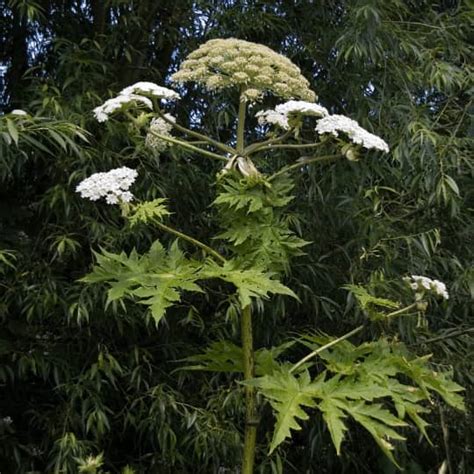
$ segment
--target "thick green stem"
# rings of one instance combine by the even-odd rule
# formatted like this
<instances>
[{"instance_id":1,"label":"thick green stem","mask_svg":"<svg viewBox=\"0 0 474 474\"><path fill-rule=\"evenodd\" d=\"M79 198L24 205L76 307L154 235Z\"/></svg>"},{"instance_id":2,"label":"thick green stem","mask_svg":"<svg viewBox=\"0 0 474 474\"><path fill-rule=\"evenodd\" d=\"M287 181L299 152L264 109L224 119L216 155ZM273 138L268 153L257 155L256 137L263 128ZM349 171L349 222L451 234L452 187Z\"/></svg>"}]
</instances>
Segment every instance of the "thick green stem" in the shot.
<instances>
[{"instance_id":1,"label":"thick green stem","mask_svg":"<svg viewBox=\"0 0 474 474\"><path fill-rule=\"evenodd\" d=\"M196 239L175 229L164 224L156 220L155 223L158 227L167 232L175 235L180 238L189 242L205 251L208 254L213 257L218 261L222 263L226 263L226 259L216 251L210 247Z\"/></svg>"},{"instance_id":2,"label":"thick green stem","mask_svg":"<svg viewBox=\"0 0 474 474\"><path fill-rule=\"evenodd\" d=\"M245 431L242 468L242 474L252 474L254 465L257 429L258 423L256 409L256 399L255 388L250 386L245 386ZM242 309L241 320L241 335L243 354L243 360L244 380L248 380L254 378L254 358L251 307L249 305Z\"/></svg>"},{"instance_id":3,"label":"thick green stem","mask_svg":"<svg viewBox=\"0 0 474 474\"><path fill-rule=\"evenodd\" d=\"M242 465L242 474L253 474L255 456L257 427L258 423L256 412L256 396L255 387L245 386L245 426L244 443ZM253 335L251 311L250 305L242 308L241 315L241 335L243 358L244 380L248 380L254 378L254 362ZM244 134L246 107L246 102L241 95L239 103L237 130L236 150L238 154L244 154L245 147Z\"/></svg>"},{"instance_id":4,"label":"thick green stem","mask_svg":"<svg viewBox=\"0 0 474 474\"><path fill-rule=\"evenodd\" d=\"M238 154L243 155L245 150L244 133L245 127L246 103L245 99L241 95L239 102L238 116L237 129L237 136L236 149Z\"/></svg>"},{"instance_id":5,"label":"thick green stem","mask_svg":"<svg viewBox=\"0 0 474 474\"><path fill-rule=\"evenodd\" d=\"M244 152L245 156L247 156L257 151L274 143L277 143L283 141L290 136L293 132L293 130L289 130L282 135L260 142L257 142L252 144L245 148Z\"/></svg>"},{"instance_id":6,"label":"thick green stem","mask_svg":"<svg viewBox=\"0 0 474 474\"><path fill-rule=\"evenodd\" d=\"M160 117L166 122L173 126L176 129L190 136L196 137L203 142L207 143L223 151L231 154L235 154L236 150L233 148L225 144L220 142L200 133L183 126L168 118L162 111L158 109L157 112Z\"/></svg>"},{"instance_id":7,"label":"thick green stem","mask_svg":"<svg viewBox=\"0 0 474 474\"><path fill-rule=\"evenodd\" d=\"M268 181L271 181L277 177L290 171L294 169L300 168L308 164L316 162L330 161L341 157L344 155L337 154L335 155L328 155L322 156L310 157L303 159L301 159L292 165L286 167L275 173L268 178Z\"/></svg>"},{"instance_id":8,"label":"thick green stem","mask_svg":"<svg viewBox=\"0 0 474 474\"><path fill-rule=\"evenodd\" d=\"M387 319L401 315L411 310L416 308L422 303L424 303L422 301L418 301L396 311L389 313L385 316Z\"/></svg>"},{"instance_id":9,"label":"thick green stem","mask_svg":"<svg viewBox=\"0 0 474 474\"><path fill-rule=\"evenodd\" d=\"M150 133L155 136L163 140L176 145L180 146L184 148L201 154L205 156L223 161L228 161L225 157L209 151L201 149L186 142L170 136L161 134L151 130Z\"/></svg>"},{"instance_id":10,"label":"thick green stem","mask_svg":"<svg viewBox=\"0 0 474 474\"><path fill-rule=\"evenodd\" d=\"M365 327L362 325L353 330L338 338L324 345L313 351L304 357L299 361L290 369L290 373L294 371L303 364L320 353L329 348L337 344L361 331Z\"/></svg>"}]
</instances>

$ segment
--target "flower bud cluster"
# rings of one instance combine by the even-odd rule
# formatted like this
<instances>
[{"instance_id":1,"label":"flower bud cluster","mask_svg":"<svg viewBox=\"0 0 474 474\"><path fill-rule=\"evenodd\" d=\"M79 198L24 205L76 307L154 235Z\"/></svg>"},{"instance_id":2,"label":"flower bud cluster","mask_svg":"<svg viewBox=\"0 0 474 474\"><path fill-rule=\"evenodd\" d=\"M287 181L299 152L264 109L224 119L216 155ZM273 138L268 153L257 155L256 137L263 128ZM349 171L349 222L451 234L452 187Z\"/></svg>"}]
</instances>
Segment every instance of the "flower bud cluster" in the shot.
<instances>
[{"instance_id":1,"label":"flower bud cluster","mask_svg":"<svg viewBox=\"0 0 474 474\"><path fill-rule=\"evenodd\" d=\"M345 133L352 142L361 146L367 149L374 149L389 153L389 146L383 139L369 132L363 128L355 121L343 115L329 115L319 120L316 127L316 131L320 134L331 134L336 137L339 135L339 131Z\"/></svg>"},{"instance_id":2,"label":"flower bud cluster","mask_svg":"<svg viewBox=\"0 0 474 474\"><path fill-rule=\"evenodd\" d=\"M108 100L93 110L95 117L99 122L103 122L107 121L110 115L118 111L131 106L135 106L139 103L152 110L153 106L151 99L144 96L149 96L161 99L180 99L179 93L165 87L159 86L151 82L139 82L125 88L115 97Z\"/></svg>"},{"instance_id":3,"label":"flower bud cluster","mask_svg":"<svg viewBox=\"0 0 474 474\"><path fill-rule=\"evenodd\" d=\"M188 55L178 71L172 76L172 80L179 83L192 81L200 84L211 91L216 91L231 87L236 87L243 91L243 98L250 102L259 101L267 92L285 98L299 98L307 100L315 100L315 93L309 89L309 83L301 73L300 69L287 58L262 45L241 40L231 38L210 40Z\"/></svg>"},{"instance_id":4,"label":"flower bud cluster","mask_svg":"<svg viewBox=\"0 0 474 474\"><path fill-rule=\"evenodd\" d=\"M291 100L278 105L274 109L258 112L256 115L260 124L271 124L276 125L283 129L288 130L294 125L297 125L303 116L313 116L318 118L327 116L328 112L326 108L317 104L305 101Z\"/></svg>"},{"instance_id":5,"label":"flower bud cluster","mask_svg":"<svg viewBox=\"0 0 474 474\"><path fill-rule=\"evenodd\" d=\"M120 202L130 202L133 198L132 193L128 191L130 187L134 182L138 175L137 171L126 167L122 167L108 171L96 173L85 179L76 187L76 191L80 193L81 197L96 201L103 197L105 198L108 204L116 204Z\"/></svg>"},{"instance_id":6,"label":"flower bud cluster","mask_svg":"<svg viewBox=\"0 0 474 474\"><path fill-rule=\"evenodd\" d=\"M421 293L430 292L447 300L449 299L449 295L447 291L446 285L442 282L438 280L434 280L424 276L415 275L410 275L412 276L403 278L416 293Z\"/></svg>"},{"instance_id":7,"label":"flower bud cluster","mask_svg":"<svg viewBox=\"0 0 474 474\"><path fill-rule=\"evenodd\" d=\"M146 146L159 154L165 150L169 146L169 142L157 136L156 134L167 136L171 136L170 132L172 131L173 125L160 117L152 120L145 141ZM177 120L170 114L165 114L165 116L169 121L174 122Z\"/></svg>"}]
</instances>

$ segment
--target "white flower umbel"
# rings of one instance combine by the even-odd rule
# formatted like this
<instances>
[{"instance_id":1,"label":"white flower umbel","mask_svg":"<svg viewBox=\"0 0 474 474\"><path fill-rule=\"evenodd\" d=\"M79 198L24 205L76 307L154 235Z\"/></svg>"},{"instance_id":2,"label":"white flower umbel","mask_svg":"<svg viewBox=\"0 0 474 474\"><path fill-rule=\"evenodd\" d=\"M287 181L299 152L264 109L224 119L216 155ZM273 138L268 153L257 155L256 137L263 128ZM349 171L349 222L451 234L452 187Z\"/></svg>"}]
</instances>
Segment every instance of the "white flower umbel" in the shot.
<instances>
[{"instance_id":1,"label":"white flower umbel","mask_svg":"<svg viewBox=\"0 0 474 474\"><path fill-rule=\"evenodd\" d=\"M28 114L27 112L21 109L15 109L10 112L10 115L21 116L27 116Z\"/></svg>"},{"instance_id":2,"label":"white flower umbel","mask_svg":"<svg viewBox=\"0 0 474 474\"><path fill-rule=\"evenodd\" d=\"M122 167L108 171L96 173L85 179L76 187L76 191L80 193L82 197L95 201L105 197L107 204L116 204L120 202L129 202L134 198L129 189L136 179L138 175L137 171L126 167Z\"/></svg>"},{"instance_id":3,"label":"white flower umbel","mask_svg":"<svg viewBox=\"0 0 474 474\"><path fill-rule=\"evenodd\" d=\"M261 111L256 114L258 121L261 125L270 124L275 125L285 130L289 129L296 124L292 123L292 119L296 119L299 117L305 116L324 117L328 115L328 112L326 108L320 105L305 101L291 100L278 105L274 109L270 109L265 111Z\"/></svg>"},{"instance_id":4,"label":"white flower umbel","mask_svg":"<svg viewBox=\"0 0 474 474\"><path fill-rule=\"evenodd\" d=\"M263 45L233 38L225 39L211 39L189 54L176 73L172 74L172 81L179 83L196 82L209 91L218 91L230 87L234 87L241 91L242 98L250 102L255 102L260 100L268 93L287 99L315 100L316 94L309 89L309 83L301 73L301 70L286 57L279 54Z\"/></svg>"},{"instance_id":5,"label":"white flower umbel","mask_svg":"<svg viewBox=\"0 0 474 474\"><path fill-rule=\"evenodd\" d=\"M109 99L100 106L96 107L93 111L95 117L99 122L103 122L107 121L110 115L118 111L133 105L142 104L151 110L153 107L151 100L145 97L135 94L121 94L116 97Z\"/></svg>"},{"instance_id":6,"label":"white flower umbel","mask_svg":"<svg viewBox=\"0 0 474 474\"><path fill-rule=\"evenodd\" d=\"M326 108L318 104L305 101L290 100L284 103L280 104L275 107L275 111L288 117L291 115L299 115L308 116L323 117L328 116L328 112Z\"/></svg>"},{"instance_id":7,"label":"white flower umbel","mask_svg":"<svg viewBox=\"0 0 474 474\"><path fill-rule=\"evenodd\" d=\"M442 282L438 280L434 280L424 276L416 275L412 275L408 277L403 278L416 293L422 293L429 292L441 297L446 300L449 299L449 295L447 291L446 285Z\"/></svg>"},{"instance_id":8,"label":"white flower umbel","mask_svg":"<svg viewBox=\"0 0 474 474\"><path fill-rule=\"evenodd\" d=\"M319 120L316 127L316 131L320 134L331 134L336 137L339 136L339 132L345 133L353 143L360 145L367 149L374 149L389 153L389 146L384 140L361 127L357 122L345 116L339 115L329 115Z\"/></svg>"},{"instance_id":9,"label":"white flower umbel","mask_svg":"<svg viewBox=\"0 0 474 474\"><path fill-rule=\"evenodd\" d=\"M156 118L151 121L149 130L146 136L145 143L146 146L151 149L158 153L163 152L170 144L169 142L157 136L156 134L167 136L171 136L170 132L172 131L173 125L162 118ZM170 114L165 114L165 117L173 123L177 120Z\"/></svg>"},{"instance_id":10,"label":"white flower umbel","mask_svg":"<svg viewBox=\"0 0 474 474\"><path fill-rule=\"evenodd\" d=\"M287 131L289 128L288 118L283 114L276 111L272 109L258 112L256 116L260 125L266 125L268 124L275 125Z\"/></svg>"},{"instance_id":11,"label":"white flower umbel","mask_svg":"<svg viewBox=\"0 0 474 474\"><path fill-rule=\"evenodd\" d=\"M148 95L159 98L168 99L180 99L180 95L175 91L169 88L163 87L151 82L138 82L134 84L123 89L120 94L122 95L135 94Z\"/></svg>"}]
</instances>

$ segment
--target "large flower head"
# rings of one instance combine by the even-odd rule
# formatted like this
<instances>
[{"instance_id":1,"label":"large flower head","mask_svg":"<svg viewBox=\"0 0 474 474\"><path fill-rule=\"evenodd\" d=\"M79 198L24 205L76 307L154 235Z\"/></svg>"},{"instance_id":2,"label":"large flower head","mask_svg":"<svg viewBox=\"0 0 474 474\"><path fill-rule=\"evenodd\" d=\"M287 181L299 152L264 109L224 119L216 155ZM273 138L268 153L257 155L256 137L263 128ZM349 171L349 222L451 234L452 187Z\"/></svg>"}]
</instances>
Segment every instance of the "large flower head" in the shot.
<instances>
[{"instance_id":1,"label":"large flower head","mask_svg":"<svg viewBox=\"0 0 474 474\"><path fill-rule=\"evenodd\" d=\"M175 91L171 89L161 86L151 82L138 82L134 84L123 89L120 93L122 95L138 94L143 96L150 96L158 98L167 99L178 99L180 98L179 94Z\"/></svg>"},{"instance_id":2,"label":"large flower head","mask_svg":"<svg viewBox=\"0 0 474 474\"><path fill-rule=\"evenodd\" d=\"M252 102L260 100L267 92L286 99L299 98L304 100L313 101L317 98L315 93L309 89L309 83L303 76L299 68L286 57L277 53L265 46L247 41L231 38L210 40L188 55L178 71L172 76L172 80L179 83L190 82L195 82L210 90L221 90L226 88L235 87L242 90L244 98Z\"/></svg>"}]
</instances>

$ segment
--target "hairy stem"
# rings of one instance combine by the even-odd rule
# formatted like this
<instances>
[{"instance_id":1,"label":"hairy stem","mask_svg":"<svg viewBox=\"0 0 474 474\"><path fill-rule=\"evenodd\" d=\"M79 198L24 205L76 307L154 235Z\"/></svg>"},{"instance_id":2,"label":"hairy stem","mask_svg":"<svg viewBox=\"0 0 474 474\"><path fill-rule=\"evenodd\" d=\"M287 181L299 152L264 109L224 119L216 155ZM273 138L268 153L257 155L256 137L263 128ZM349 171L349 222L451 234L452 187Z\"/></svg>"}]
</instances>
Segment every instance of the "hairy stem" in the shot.
<instances>
[{"instance_id":1,"label":"hairy stem","mask_svg":"<svg viewBox=\"0 0 474 474\"><path fill-rule=\"evenodd\" d=\"M254 387L245 386L245 426L244 443L242 465L242 474L253 474L256 446L256 435L258 422L256 418L256 395ZM241 335L243 358L244 380L248 380L254 378L254 362L253 335L251 311L250 305L242 308L241 315ZM245 147L244 136L244 132L246 108L246 103L241 95L239 103L236 148L238 154L244 154Z\"/></svg>"},{"instance_id":2,"label":"hairy stem","mask_svg":"<svg viewBox=\"0 0 474 474\"><path fill-rule=\"evenodd\" d=\"M205 251L208 254L221 263L225 263L226 259L216 251L207 245L192 237L179 231L160 222L156 221L154 222L158 227L167 232L175 235L180 238L189 242Z\"/></svg>"},{"instance_id":3,"label":"hairy stem","mask_svg":"<svg viewBox=\"0 0 474 474\"><path fill-rule=\"evenodd\" d=\"M303 364L325 350L360 332L364 327L366 325L361 325L356 328L342 336L324 345L313 351L304 357L299 361L290 369L290 373L294 371Z\"/></svg>"},{"instance_id":4,"label":"hairy stem","mask_svg":"<svg viewBox=\"0 0 474 474\"><path fill-rule=\"evenodd\" d=\"M245 386L245 432L243 456L242 469L242 474L252 474L253 470L255 455L257 426L258 422L256 414L256 399L255 388L250 386ZM251 309L250 304L242 309L241 320L241 334L243 354L243 360L244 380L248 380L254 378L254 363L253 340Z\"/></svg>"},{"instance_id":5,"label":"hairy stem","mask_svg":"<svg viewBox=\"0 0 474 474\"><path fill-rule=\"evenodd\" d=\"M295 143L291 144L271 143L267 144L257 148L256 151L262 151L276 149L303 149L316 148L324 144L320 142L318 143Z\"/></svg>"},{"instance_id":6,"label":"hairy stem","mask_svg":"<svg viewBox=\"0 0 474 474\"><path fill-rule=\"evenodd\" d=\"M166 122L172 125L176 129L190 136L192 136L221 150L228 153L233 154L237 153L235 149L225 144L220 142L200 133L183 126L169 119L162 111L158 109L157 112L160 117Z\"/></svg>"},{"instance_id":7,"label":"hairy stem","mask_svg":"<svg viewBox=\"0 0 474 474\"><path fill-rule=\"evenodd\" d=\"M223 161L228 161L225 157L209 151L208 150L204 150L179 139L167 135L163 135L151 130L150 129L150 133L155 136L170 143L172 143L181 147L201 154L205 156Z\"/></svg>"},{"instance_id":8,"label":"hairy stem","mask_svg":"<svg viewBox=\"0 0 474 474\"><path fill-rule=\"evenodd\" d=\"M417 308L417 306L422 302L420 301L411 304L405 307L395 311L387 314L386 317L387 319L390 318L398 316L405 313L412 309Z\"/></svg>"},{"instance_id":9,"label":"hairy stem","mask_svg":"<svg viewBox=\"0 0 474 474\"><path fill-rule=\"evenodd\" d=\"M269 145L283 141L290 136L293 132L293 130L288 130L288 131L283 134L283 135L276 137L260 142L254 143L245 148L244 153L247 156L265 147L268 147Z\"/></svg>"},{"instance_id":10,"label":"hairy stem","mask_svg":"<svg viewBox=\"0 0 474 474\"><path fill-rule=\"evenodd\" d=\"M239 102L238 116L237 129L237 139L236 150L238 154L243 155L245 150L244 135L245 126L246 110L246 103L245 99L241 96Z\"/></svg>"},{"instance_id":11,"label":"hairy stem","mask_svg":"<svg viewBox=\"0 0 474 474\"><path fill-rule=\"evenodd\" d=\"M338 154L334 155L328 155L313 157L309 157L299 160L295 163L291 165L286 167L275 173L268 178L268 181L270 181L281 175L286 173L294 169L300 168L308 164L316 162L330 161L341 157L344 155Z\"/></svg>"}]
</instances>

